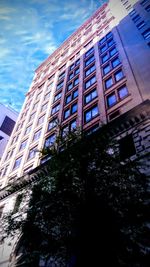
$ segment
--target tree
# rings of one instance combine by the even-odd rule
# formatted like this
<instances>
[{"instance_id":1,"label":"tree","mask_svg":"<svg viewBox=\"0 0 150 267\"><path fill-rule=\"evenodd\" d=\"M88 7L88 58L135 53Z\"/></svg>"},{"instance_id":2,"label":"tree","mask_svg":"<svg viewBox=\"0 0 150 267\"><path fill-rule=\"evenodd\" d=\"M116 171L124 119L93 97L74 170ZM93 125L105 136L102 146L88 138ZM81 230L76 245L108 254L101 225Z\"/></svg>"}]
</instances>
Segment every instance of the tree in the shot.
<instances>
[{"instance_id":1,"label":"tree","mask_svg":"<svg viewBox=\"0 0 150 267\"><path fill-rule=\"evenodd\" d=\"M41 173L35 183L32 184L32 192L28 208L26 218L22 213L16 218L10 214L7 218L8 225L5 230L8 234L14 234L19 231L22 233L20 244L20 250L23 251L23 257L19 262L26 264L22 266L65 266L69 267L90 266L102 266L147 267L149 241L147 237L148 232L147 217L147 211L148 207L147 202L148 197L147 184L147 179L144 174L140 173L136 163L129 160L122 162L119 157L117 144L112 141L107 133L104 126L100 132L95 133L90 136L84 136L77 138L73 135L67 139L67 142L59 142L59 147L47 151L52 156L46 166L46 172L43 172L43 168L41 165Z\"/></svg>"}]
</instances>

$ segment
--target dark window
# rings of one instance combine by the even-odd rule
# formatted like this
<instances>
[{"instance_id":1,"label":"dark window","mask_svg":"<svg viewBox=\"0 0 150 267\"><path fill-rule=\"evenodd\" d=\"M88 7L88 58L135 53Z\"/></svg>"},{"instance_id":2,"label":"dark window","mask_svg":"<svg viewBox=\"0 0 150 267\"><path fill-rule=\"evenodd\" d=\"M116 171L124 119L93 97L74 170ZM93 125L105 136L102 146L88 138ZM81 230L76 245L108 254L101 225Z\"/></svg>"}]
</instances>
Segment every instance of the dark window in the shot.
<instances>
[{"instance_id":1,"label":"dark window","mask_svg":"<svg viewBox=\"0 0 150 267\"><path fill-rule=\"evenodd\" d=\"M52 108L51 114L53 114L57 112L57 110L58 112L60 108L60 104L56 105L56 106Z\"/></svg>"},{"instance_id":2,"label":"dark window","mask_svg":"<svg viewBox=\"0 0 150 267\"><path fill-rule=\"evenodd\" d=\"M64 72L60 74L58 78L58 80L61 80L63 77L64 79L65 73L66 72Z\"/></svg>"},{"instance_id":3,"label":"dark window","mask_svg":"<svg viewBox=\"0 0 150 267\"><path fill-rule=\"evenodd\" d=\"M114 44L114 40L112 39L110 39L107 43L109 47L113 45Z\"/></svg>"},{"instance_id":4,"label":"dark window","mask_svg":"<svg viewBox=\"0 0 150 267\"><path fill-rule=\"evenodd\" d=\"M72 98L75 99L78 95L78 90L74 90L76 91L73 91Z\"/></svg>"},{"instance_id":5,"label":"dark window","mask_svg":"<svg viewBox=\"0 0 150 267\"><path fill-rule=\"evenodd\" d=\"M121 158L123 160L128 158L136 154L136 152L133 140L132 134L131 134L129 135L128 135L120 140L119 141L120 159Z\"/></svg>"},{"instance_id":6,"label":"dark window","mask_svg":"<svg viewBox=\"0 0 150 267\"><path fill-rule=\"evenodd\" d=\"M100 49L101 54L102 53L107 50L107 44L103 45Z\"/></svg>"},{"instance_id":7,"label":"dark window","mask_svg":"<svg viewBox=\"0 0 150 267\"><path fill-rule=\"evenodd\" d=\"M95 106L90 109L86 111L85 110L84 117L86 123L90 121L94 118L99 114L98 107L97 105Z\"/></svg>"},{"instance_id":8,"label":"dark window","mask_svg":"<svg viewBox=\"0 0 150 267\"><path fill-rule=\"evenodd\" d=\"M73 64L70 66L70 70L73 70L75 66L75 64Z\"/></svg>"},{"instance_id":9,"label":"dark window","mask_svg":"<svg viewBox=\"0 0 150 267\"><path fill-rule=\"evenodd\" d=\"M146 8L145 6L145 10L148 12L150 12L150 6L149 4Z\"/></svg>"},{"instance_id":10,"label":"dark window","mask_svg":"<svg viewBox=\"0 0 150 267\"><path fill-rule=\"evenodd\" d=\"M68 86L68 91L72 89L73 88L73 84L71 82Z\"/></svg>"},{"instance_id":11,"label":"dark window","mask_svg":"<svg viewBox=\"0 0 150 267\"><path fill-rule=\"evenodd\" d=\"M149 39L150 37L150 28L149 28L142 33L142 34L144 38L145 39Z\"/></svg>"},{"instance_id":12,"label":"dark window","mask_svg":"<svg viewBox=\"0 0 150 267\"><path fill-rule=\"evenodd\" d=\"M119 88L118 91L119 99L122 99L126 97L127 95L128 97L128 90L126 86L123 86Z\"/></svg>"},{"instance_id":13,"label":"dark window","mask_svg":"<svg viewBox=\"0 0 150 267\"><path fill-rule=\"evenodd\" d=\"M61 94L63 94L61 92L54 97L54 102L61 98Z\"/></svg>"},{"instance_id":14,"label":"dark window","mask_svg":"<svg viewBox=\"0 0 150 267\"><path fill-rule=\"evenodd\" d=\"M93 56L92 56L87 60L85 62L85 66L87 66L95 60L94 54Z\"/></svg>"},{"instance_id":15,"label":"dark window","mask_svg":"<svg viewBox=\"0 0 150 267\"><path fill-rule=\"evenodd\" d=\"M71 95L68 95L66 98L66 103L67 105L70 101L71 103L72 97L71 99Z\"/></svg>"},{"instance_id":16,"label":"dark window","mask_svg":"<svg viewBox=\"0 0 150 267\"><path fill-rule=\"evenodd\" d=\"M101 57L102 61L102 63L106 62L109 58L109 56L110 55L106 54L105 55Z\"/></svg>"},{"instance_id":17,"label":"dark window","mask_svg":"<svg viewBox=\"0 0 150 267\"><path fill-rule=\"evenodd\" d=\"M105 79L105 89L106 89L110 88L113 84L113 80L111 76L110 79L109 77L106 81Z\"/></svg>"},{"instance_id":18,"label":"dark window","mask_svg":"<svg viewBox=\"0 0 150 267\"><path fill-rule=\"evenodd\" d=\"M110 65L109 64L104 67L103 68L103 73L104 75L108 73L111 69Z\"/></svg>"},{"instance_id":19,"label":"dark window","mask_svg":"<svg viewBox=\"0 0 150 267\"><path fill-rule=\"evenodd\" d=\"M137 28L140 29L144 27L145 26L145 22L144 21L140 22L138 25L137 23Z\"/></svg>"},{"instance_id":20,"label":"dark window","mask_svg":"<svg viewBox=\"0 0 150 267\"><path fill-rule=\"evenodd\" d=\"M69 117L70 115L70 109L69 108L65 110L64 113L64 117L65 119Z\"/></svg>"},{"instance_id":21,"label":"dark window","mask_svg":"<svg viewBox=\"0 0 150 267\"><path fill-rule=\"evenodd\" d=\"M107 39L113 36L112 32L110 32L106 35Z\"/></svg>"},{"instance_id":22,"label":"dark window","mask_svg":"<svg viewBox=\"0 0 150 267\"><path fill-rule=\"evenodd\" d=\"M116 58L115 59L111 61L112 67L114 68L120 64L120 61L118 57Z\"/></svg>"},{"instance_id":23,"label":"dark window","mask_svg":"<svg viewBox=\"0 0 150 267\"><path fill-rule=\"evenodd\" d=\"M107 106L110 107L116 104L117 103L117 99L115 93L113 93L108 96L107 97Z\"/></svg>"},{"instance_id":24,"label":"dark window","mask_svg":"<svg viewBox=\"0 0 150 267\"><path fill-rule=\"evenodd\" d=\"M93 90L89 93L90 94L85 95L85 104L87 104L97 97L97 90L95 89Z\"/></svg>"},{"instance_id":25,"label":"dark window","mask_svg":"<svg viewBox=\"0 0 150 267\"><path fill-rule=\"evenodd\" d=\"M120 115L120 111L118 110L117 110L116 111L112 113L109 115L109 119L111 120L115 118Z\"/></svg>"},{"instance_id":26,"label":"dark window","mask_svg":"<svg viewBox=\"0 0 150 267\"><path fill-rule=\"evenodd\" d=\"M96 76L94 76L91 78L86 82L85 83L85 89L87 89L91 86L96 82Z\"/></svg>"},{"instance_id":27,"label":"dark window","mask_svg":"<svg viewBox=\"0 0 150 267\"><path fill-rule=\"evenodd\" d=\"M135 22L135 23L141 18L139 14L136 15L136 16L131 19Z\"/></svg>"},{"instance_id":28,"label":"dark window","mask_svg":"<svg viewBox=\"0 0 150 267\"><path fill-rule=\"evenodd\" d=\"M15 124L15 120L14 122L11 118L10 119L7 115L4 119L4 120L0 128L0 130L4 132L6 134L10 136L13 130Z\"/></svg>"},{"instance_id":29,"label":"dark window","mask_svg":"<svg viewBox=\"0 0 150 267\"><path fill-rule=\"evenodd\" d=\"M76 68L74 73L75 73L76 76L79 72L79 68L80 67Z\"/></svg>"},{"instance_id":30,"label":"dark window","mask_svg":"<svg viewBox=\"0 0 150 267\"><path fill-rule=\"evenodd\" d=\"M119 70L114 74L115 80L116 82L120 80L124 77L124 75L122 71L123 70Z\"/></svg>"},{"instance_id":31,"label":"dark window","mask_svg":"<svg viewBox=\"0 0 150 267\"><path fill-rule=\"evenodd\" d=\"M70 80L74 77L74 73L71 73L69 76L69 80Z\"/></svg>"},{"instance_id":32,"label":"dark window","mask_svg":"<svg viewBox=\"0 0 150 267\"><path fill-rule=\"evenodd\" d=\"M102 38L99 42L99 44L103 44L106 40L106 36Z\"/></svg>"},{"instance_id":33,"label":"dark window","mask_svg":"<svg viewBox=\"0 0 150 267\"><path fill-rule=\"evenodd\" d=\"M143 0L143 2L142 0L140 4L144 6L148 1L149 0Z\"/></svg>"},{"instance_id":34,"label":"dark window","mask_svg":"<svg viewBox=\"0 0 150 267\"><path fill-rule=\"evenodd\" d=\"M55 127L56 127L58 122L57 118L53 119L53 120L49 122L48 127L48 131L49 131Z\"/></svg>"},{"instance_id":35,"label":"dark window","mask_svg":"<svg viewBox=\"0 0 150 267\"><path fill-rule=\"evenodd\" d=\"M134 8L130 13L129 11L129 15L132 16L135 14L136 14L136 12Z\"/></svg>"},{"instance_id":36,"label":"dark window","mask_svg":"<svg viewBox=\"0 0 150 267\"><path fill-rule=\"evenodd\" d=\"M93 72L94 72L96 68L95 65L92 65L90 68L85 71L85 76L87 76Z\"/></svg>"},{"instance_id":37,"label":"dark window","mask_svg":"<svg viewBox=\"0 0 150 267\"><path fill-rule=\"evenodd\" d=\"M85 54L85 57L88 57L92 52L93 54L94 48L94 47L90 48Z\"/></svg>"},{"instance_id":38,"label":"dark window","mask_svg":"<svg viewBox=\"0 0 150 267\"><path fill-rule=\"evenodd\" d=\"M117 50L115 46L114 48L109 51L111 57L118 52L117 51Z\"/></svg>"},{"instance_id":39,"label":"dark window","mask_svg":"<svg viewBox=\"0 0 150 267\"><path fill-rule=\"evenodd\" d=\"M58 90L63 87L63 81L57 85L56 90Z\"/></svg>"},{"instance_id":40,"label":"dark window","mask_svg":"<svg viewBox=\"0 0 150 267\"><path fill-rule=\"evenodd\" d=\"M56 139L56 135L54 134L52 134L52 135L48 137L45 141L44 147L48 147L53 145Z\"/></svg>"},{"instance_id":41,"label":"dark window","mask_svg":"<svg viewBox=\"0 0 150 267\"><path fill-rule=\"evenodd\" d=\"M74 86L78 85L79 83L79 78L76 78L74 81Z\"/></svg>"},{"instance_id":42,"label":"dark window","mask_svg":"<svg viewBox=\"0 0 150 267\"><path fill-rule=\"evenodd\" d=\"M77 103L73 104L71 108L71 112L72 114L76 112L77 110Z\"/></svg>"}]
</instances>

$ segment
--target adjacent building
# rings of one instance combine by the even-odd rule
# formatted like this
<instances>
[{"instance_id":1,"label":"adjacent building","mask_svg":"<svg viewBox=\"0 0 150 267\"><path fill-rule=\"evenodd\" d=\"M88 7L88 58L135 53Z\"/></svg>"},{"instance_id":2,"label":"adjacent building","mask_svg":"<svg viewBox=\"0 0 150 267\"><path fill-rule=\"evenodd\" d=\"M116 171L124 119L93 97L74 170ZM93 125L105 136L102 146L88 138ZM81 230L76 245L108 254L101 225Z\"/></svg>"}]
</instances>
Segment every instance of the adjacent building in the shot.
<instances>
[{"instance_id":1,"label":"adjacent building","mask_svg":"<svg viewBox=\"0 0 150 267\"><path fill-rule=\"evenodd\" d=\"M9 142L1 160L1 169L0 186L3 188L18 177L21 177L42 163L45 159L41 159L41 155L39 152L44 147L49 147L54 144L58 131L57 122L61 124L61 133L64 137L66 132L73 131L76 127L80 127L85 133L89 134L98 129L102 124L106 124L110 125L110 132L118 139L120 151L122 158L147 156L150 149L149 138L150 125L149 121L150 107L149 103L150 93L150 0L131 1L119 0L111 0L101 7L74 33L52 54L36 69L33 81L26 95L26 98ZM2 201L3 210L5 210L5 195ZM11 202L7 197L6 201L6 205ZM0 266L8 266L0 264Z\"/></svg>"},{"instance_id":2,"label":"adjacent building","mask_svg":"<svg viewBox=\"0 0 150 267\"><path fill-rule=\"evenodd\" d=\"M6 146L13 130L16 121L18 116L18 112L14 110L10 107L9 106L7 107L0 103L0 158L1 158L4 152Z\"/></svg>"}]
</instances>

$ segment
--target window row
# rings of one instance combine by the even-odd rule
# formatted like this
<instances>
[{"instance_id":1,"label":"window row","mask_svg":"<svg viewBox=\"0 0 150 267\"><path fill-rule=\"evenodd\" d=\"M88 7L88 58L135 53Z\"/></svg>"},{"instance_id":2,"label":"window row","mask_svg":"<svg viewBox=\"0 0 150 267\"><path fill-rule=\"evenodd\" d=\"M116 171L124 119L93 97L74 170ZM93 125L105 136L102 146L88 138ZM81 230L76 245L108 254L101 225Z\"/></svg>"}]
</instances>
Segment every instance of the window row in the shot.
<instances>
[{"instance_id":1,"label":"window row","mask_svg":"<svg viewBox=\"0 0 150 267\"><path fill-rule=\"evenodd\" d=\"M108 62L109 63L102 68L103 74L104 75L108 74L112 69L116 67L121 63L119 58L117 56L116 58Z\"/></svg>"},{"instance_id":2,"label":"window row","mask_svg":"<svg viewBox=\"0 0 150 267\"><path fill-rule=\"evenodd\" d=\"M64 112L64 119L66 119L70 116L74 114L76 111L77 113L77 103L72 104L69 108L67 108Z\"/></svg>"},{"instance_id":3,"label":"window row","mask_svg":"<svg viewBox=\"0 0 150 267\"><path fill-rule=\"evenodd\" d=\"M113 75L104 81L105 89L108 89L117 82L121 80L123 77L124 79L124 75L122 69L120 69L114 73L113 74Z\"/></svg>"},{"instance_id":4,"label":"window row","mask_svg":"<svg viewBox=\"0 0 150 267\"><path fill-rule=\"evenodd\" d=\"M106 97L107 107L109 108L113 106L119 102L120 101L127 97L129 95L128 90L126 86L126 85L123 86L114 91Z\"/></svg>"},{"instance_id":5,"label":"window row","mask_svg":"<svg viewBox=\"0 0 150 267\"><path fill-rule=\"evenodd\" d=\"M106 62L108 60L118 52L116 48L117 47L114 47L111 49L106 53L102 56L101 55L101 60L102 64Z\"/></svg>"}]
</instances>

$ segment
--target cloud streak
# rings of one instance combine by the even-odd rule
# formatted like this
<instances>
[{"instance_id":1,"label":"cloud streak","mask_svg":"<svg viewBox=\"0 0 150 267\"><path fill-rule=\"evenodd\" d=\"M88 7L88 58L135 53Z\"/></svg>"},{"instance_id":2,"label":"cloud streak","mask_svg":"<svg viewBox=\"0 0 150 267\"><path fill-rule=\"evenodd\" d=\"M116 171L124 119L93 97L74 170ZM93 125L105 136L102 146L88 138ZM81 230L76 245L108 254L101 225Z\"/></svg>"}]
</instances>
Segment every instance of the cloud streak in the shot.
<instances>
[{"instance_id":1,"label":"cloud streak","mask_svg":"<svg viewBox=\"0 0 150 267\"><path fill-rule=\"evenodd\" d=\"M62 5L60 5L60 1L56 0L36 0L22 1L16 0L12 1L8 0L1 0L0 3L0 76L0 102L7 104L11 104L16 110L20 110L23 103L25 94L28 90L34 74L34 71L43 60L47 57L78 27L99 7L99 0L91 0L89 5L89 0L71 0L73 1L64 0Z\"/></svg>"}]
</instances>

